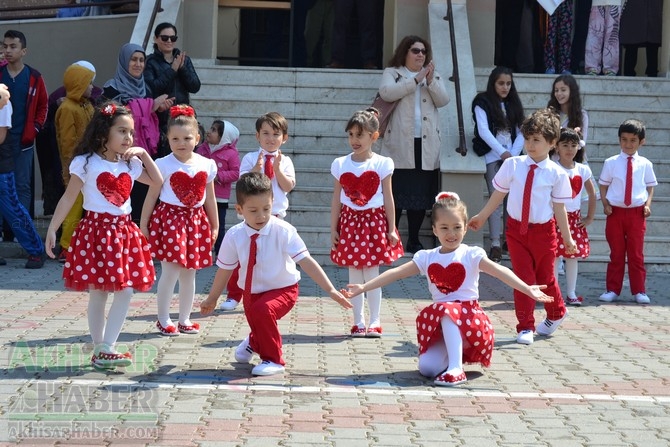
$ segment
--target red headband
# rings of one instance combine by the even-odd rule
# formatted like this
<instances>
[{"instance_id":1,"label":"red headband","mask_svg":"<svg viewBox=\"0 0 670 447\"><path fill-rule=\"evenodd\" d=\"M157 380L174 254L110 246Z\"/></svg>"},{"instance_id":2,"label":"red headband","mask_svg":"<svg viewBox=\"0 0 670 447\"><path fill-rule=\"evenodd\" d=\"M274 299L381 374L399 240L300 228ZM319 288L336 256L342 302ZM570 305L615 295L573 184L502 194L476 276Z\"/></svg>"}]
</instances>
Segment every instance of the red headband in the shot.
<instances>
[{"instance_id":1,"label":"red headband","mask_svg":"<svg viewBox=\"0 0 670 447\"><path fill-rule=\"evenodd\" d=\"M170 108L170 114L171 118L175 118L179 116L183 116L194 117L195 113L194 109L190 106L186 105L177 105Z\"/></svg>"}]
</instances>

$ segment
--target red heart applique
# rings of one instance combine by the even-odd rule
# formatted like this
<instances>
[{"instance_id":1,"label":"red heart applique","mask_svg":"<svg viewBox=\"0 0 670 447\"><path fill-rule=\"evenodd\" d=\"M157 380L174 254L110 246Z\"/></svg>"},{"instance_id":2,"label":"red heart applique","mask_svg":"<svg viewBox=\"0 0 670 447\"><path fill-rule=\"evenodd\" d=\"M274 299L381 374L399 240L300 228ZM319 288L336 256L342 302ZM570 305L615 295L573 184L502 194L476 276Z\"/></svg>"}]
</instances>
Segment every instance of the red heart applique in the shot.
<instances>
[{"instance_id":1,"label":"red heart applique","mask_svg":"<svg viewBox=\"0 0 670 447\"><path fill-rule=\"evenodd\" d=\"M357 206L365 206L374 195L378 189L380 184L380 179L378 174L373 171L366 171L359 177L352 173L348 172L341 175L340 179L340 183L346 196Z\"/></svg>"},{"instance_id":2,"label":"red heart applique","mask_svg":"<svg viewBox=\"0 0 670 447\"><path fill-rule=\"evenodd\" d=\"M575 198L581 191L583 183L582 180L581 176L577 175L576 175L570 179L571 186L572 190L572 198Z\"/></svg>"},{"instance_id":3,"label":"red heart applique","mask_svg":"<svg viewBox=\"0 0 670 447\"><path fill-rule=\"evenodd\" d=\"M122 173L117 177L109 172L103 172L96 178L96 185L98 189L108 202L119 207L123 205L129 198L132 187L132 177L127 173Z\"/></svg>"},{"instance_id":4,"label":"red heart applique","mask_svg":"<svg viewBox=\"0 0 670 447\"><path fill-rule=\"evenodd\" d=\"M186 173L181 171L173 173L170 177L170 185L177 198L187 207L192 207L198 204L204 196L207 180L207 174L203 171L198 172L192 177Z\"/></svg>"},{"instance_id":5,"label":"red heart applique","mask_svg":"<svg viewBox=\"0 0 670 447\"><path fill-rule=\"evenodd\" d=\"M457 290L460 288L464 281L466 274L465 267L460 263L456 262L450 264L446 267L444 267L439 264L430 264L428 268L428 275L430 282L434 284L443 294L448 294Z\"/></svg>"}]
</instances>

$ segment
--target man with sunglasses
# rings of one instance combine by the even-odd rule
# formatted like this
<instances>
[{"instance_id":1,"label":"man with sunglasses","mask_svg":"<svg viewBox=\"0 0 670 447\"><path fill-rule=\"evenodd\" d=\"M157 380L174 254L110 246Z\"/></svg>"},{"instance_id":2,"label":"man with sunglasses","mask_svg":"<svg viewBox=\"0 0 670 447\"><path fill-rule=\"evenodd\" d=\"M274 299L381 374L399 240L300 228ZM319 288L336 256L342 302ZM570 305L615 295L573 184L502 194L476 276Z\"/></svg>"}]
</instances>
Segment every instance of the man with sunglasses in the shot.
<instances>
[{"instance_id":1,"label":"man with sunglasses","mask_svg":"<svg viewBox=\"0 0 670 447\"><path fill-rule=\"evenodd\" d=\"M176 43L178 39L176 27L172 23L165 22L157 25L154 31L154 53L147 57L144 74L144 79L152 97L155 98L166 93L172 100L174 105L183 104L190 104L189 94L199 92L201 83L190 59L185 53L176 48ZM157 155L162 156L169 154L170 150L165 137L169 115L169 110L158 113L160 131L162 136Z\"/></svg>"}]
</instances>

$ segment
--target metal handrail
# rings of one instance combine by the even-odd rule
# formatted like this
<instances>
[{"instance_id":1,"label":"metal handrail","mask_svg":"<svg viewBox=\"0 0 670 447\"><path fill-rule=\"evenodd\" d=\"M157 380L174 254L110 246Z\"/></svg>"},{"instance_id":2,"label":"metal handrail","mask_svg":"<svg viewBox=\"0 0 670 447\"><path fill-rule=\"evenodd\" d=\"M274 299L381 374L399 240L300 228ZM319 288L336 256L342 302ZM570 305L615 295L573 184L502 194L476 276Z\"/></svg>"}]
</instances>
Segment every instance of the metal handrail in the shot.
<instances>
[{"instance_id":1,"label":"metal handrail","mask_svg":"<svg viewBox=\"0 0 670 447\"><path fill-rule=\"evenodd\" d=\"M0 7L0 13L5 12L16 12L46 10L67 8L71 8L91 6L120 6L126 4L139 4L139 0L110 0L104 2L104 5L99 2L85 2L77 4L59 4L41 5L17 7Z\"/></svg>"},{"instance_id":2,"label":"metal handrail","mask_svg":"<svg viewBox=\"0 0 670 447\"><path fill-rule=\"evenodd\" d=\"M151 33L153 29L156 17L158 13L164 11L161 4L161 0L156 0L154 5L149 23L145 35L142 47L146 49L149 41L151 37Z\"/></svg>"},{"instance_id":3,"label":"metal handrail","mask_svg":"<svg viewBox=\"0 0 670 447\"><path fill-rule=\"evenodd\" d=\"M449 22L450 39L453 70L451 79L454 83L456 98L458 124L459 138L459 146L454 150L463 156L467 156L467 145L465 135L464 121L462 104L460 83L458 67L458 63L454 25L452 6L452 0L447 0L447 15L443 18Z\"/></svg>"}]
</instances>

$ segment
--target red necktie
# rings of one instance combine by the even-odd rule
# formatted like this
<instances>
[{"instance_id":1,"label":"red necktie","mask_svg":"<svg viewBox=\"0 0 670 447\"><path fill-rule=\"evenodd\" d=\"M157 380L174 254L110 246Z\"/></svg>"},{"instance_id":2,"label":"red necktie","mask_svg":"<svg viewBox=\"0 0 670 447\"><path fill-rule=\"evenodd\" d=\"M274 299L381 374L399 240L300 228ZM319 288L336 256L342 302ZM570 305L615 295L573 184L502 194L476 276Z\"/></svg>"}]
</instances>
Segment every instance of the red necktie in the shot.
<instances>
[{"instance_id":1,"label":"red necktie","mask_svg":"<svg viewBox=\"0 0 670 447\"><path fill-rule=\"evenodd\" d=\"M633 172L633 156L628 156L626 176L625 192L624 203L626 206L630 206L632 202L632 184L633 178L632 180Z\"/></svg>"},{"instance_id":2,"label":"red necktie","mask_svg":"<svg viewBox=\"0 0 670 447\"><path fill-rule=\"evenodd\" d=\"M273 159L274 155L265 155L265 159L264 170L265 175L271 179L275 178L274 177Z\"/></svg>"},{"instance_id":3,"label":"red necktie","mask_svg":"<svg viewBox=\"0 0 670 447\"><path fill-rule=\"evenodd\" d=\"M524 190L522 206L522 216L520 232L522 235L526 234L528 230L529 218L532 190L532 186L534 178L534 172L538 165L534 164L529 166L529 172L526 179Z\"/></svg>"},{"instance_id":4,"label":"red necktie","mask_svg":"<svg viewBox=\"0 0 670 447\"><path fill-rule=\"evenodd\" d=\"M250 237L250 248L248 261L245 279L244 292L244 297L248 298L251 293L252 277L253 273L253 269L256 263L257 245L256 240L260 234L256 233Z\"/></svg>"}]
</instances>

